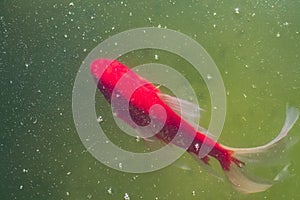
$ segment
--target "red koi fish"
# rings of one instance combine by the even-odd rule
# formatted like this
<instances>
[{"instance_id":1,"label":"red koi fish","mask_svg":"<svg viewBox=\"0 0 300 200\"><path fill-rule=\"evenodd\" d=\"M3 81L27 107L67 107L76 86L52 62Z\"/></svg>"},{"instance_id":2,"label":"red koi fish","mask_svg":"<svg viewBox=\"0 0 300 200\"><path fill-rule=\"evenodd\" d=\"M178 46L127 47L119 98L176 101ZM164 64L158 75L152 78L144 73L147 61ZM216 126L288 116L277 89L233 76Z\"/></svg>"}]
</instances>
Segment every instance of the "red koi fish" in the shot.
<instances>
[{"instance_id":1,"label":"red koi fish","mask_svg":"<svg viewBox=\"0 0 300 200\"><path fill-rule=\"evenodd\" d=\"M97 86L108 102L112 102L112 94L116 95L125 102L129 103L129 112L131 119L129 120L125 111L117 108L116 115L133 127L139 126L143 127L153 123L159 126L162 124L161 129L154 136L165 143L174 143L175 146L183 147L182 142L173 142L173 140L178 131L180 126L183 133L183 139L193 137L192 142L186 151L197 157L198 160L208 166L210 157L217 159L231 184L240 192L249 193L261 192L271 187L274 182L281 177L280 172L273 180L269 181L260 179L257 180L247 175L244 169L248 164L260 162L264 163L267 159L272 160L281 158L277 154L286 150L293 141L286 136L298 118L299 114L297 108L288 107L286 113L286 119L283 127L280 133L271 141L265 145L251 148L233 148L225 146L215 141L205 134L204 131L199 131L178 113L178 102L175 98L161 93L157 87L135 73L125 65L115 60L103 59L99 59L92 62L91 67L91 72L97 82ZM199 156L199 147L204 146L210 147L211 150L205 157ZM159 109L152 109L152 115L157 116L151 119L150 110L154 105L160 105L164 110L164 116ZM180 105L184 104L189 105L186 101L182 100ZM122 79L122 85L117 83ZM287 170L286 166L283 170Z\"/></svg>"}]
</instances>

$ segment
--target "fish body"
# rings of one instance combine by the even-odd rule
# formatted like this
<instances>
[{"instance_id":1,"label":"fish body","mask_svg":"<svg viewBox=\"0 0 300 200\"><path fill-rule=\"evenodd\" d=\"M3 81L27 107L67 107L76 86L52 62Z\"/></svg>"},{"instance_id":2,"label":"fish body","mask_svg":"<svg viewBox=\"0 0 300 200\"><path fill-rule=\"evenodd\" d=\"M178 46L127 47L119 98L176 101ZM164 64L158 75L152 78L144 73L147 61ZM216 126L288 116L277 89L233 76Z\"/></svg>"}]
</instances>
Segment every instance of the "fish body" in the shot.
<instances>
[{"instance_id":1,"label":"fish body","mask_svg":"<svg viewBox=\"0 0 300 200\"><path fill-rule=\"evenodd\" d=\"M162 93L157 87L137 74L129 68L117 60L103 59L97 59L91 63L91 72L97 82L97 86L108 102L111 103L117 116L132 127L148 127L149 125L160 127L158 132L151 133L157 138L167 144L172 143L177 146L184 148L193 155L206 165L209 165L209 161L210 157L214 158L218 160L223 170L234 187L238 190L245 193L251 193L263 191L271 187L272 182L266 181L259 181L251 179L240 170L247 164L241 159L252 157L259 160L258 154L265 155L279 146L283 149L282 145L278 145L286 135L297 119L299 114L296 108L287 108L287 118L284 126L282 130L276 138L267 144L262 146L250 148L235 148L227 147L215 141L199 130L187 120L185 119L168 104L165 98L170 98ZM203 145L211 149L207 155L200 157L199 151ZM175 137L180 129L180 140L174 140ZM186 145L188 141L192 141L188 148ZM128 105L128 109L123 109L124 105ZM151 127L146 130L151 132Z\"/></svg>"}]
</instances>

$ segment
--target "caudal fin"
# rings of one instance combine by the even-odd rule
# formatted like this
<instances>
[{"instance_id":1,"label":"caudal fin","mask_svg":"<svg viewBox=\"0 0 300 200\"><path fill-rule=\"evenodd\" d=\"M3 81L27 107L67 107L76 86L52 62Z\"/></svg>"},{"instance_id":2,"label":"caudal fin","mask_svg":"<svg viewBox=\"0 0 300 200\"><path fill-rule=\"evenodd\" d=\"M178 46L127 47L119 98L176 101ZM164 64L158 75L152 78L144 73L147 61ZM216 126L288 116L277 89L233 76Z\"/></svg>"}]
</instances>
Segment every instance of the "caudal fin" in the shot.
<instances>
[{"instance_id":1,"label":"caudal fin","mask_svg":"<svg viewBox=\"0 0 300 200\"><path fill-rule=\"evenodd\" d=\"M295 123L299 116L299 113L297 109L292 107L287 107L286 114L286 119L283 127L280 133L273 140L266 144L261 146L250 148L237 148L223 147L231 151L232 151L231 158L232 161L228 170L223 170L234 188L241 192L246 193L251 193L260 192L265 190L271 187L274 182L281 178L282 174L286 173L288 164L283 162L286 157L284 154L288 148L297 142L294 138L290 138L286 137L289 131ZM282 170L273 180L265 180L257 178L250 176L247 170L247 165L259 164L259 163L263 164L268 163L268 161L275 163L281 162L279 163L286 166ZM237 161L243 164L238 164Z\"/></svg>"}]
</instances>

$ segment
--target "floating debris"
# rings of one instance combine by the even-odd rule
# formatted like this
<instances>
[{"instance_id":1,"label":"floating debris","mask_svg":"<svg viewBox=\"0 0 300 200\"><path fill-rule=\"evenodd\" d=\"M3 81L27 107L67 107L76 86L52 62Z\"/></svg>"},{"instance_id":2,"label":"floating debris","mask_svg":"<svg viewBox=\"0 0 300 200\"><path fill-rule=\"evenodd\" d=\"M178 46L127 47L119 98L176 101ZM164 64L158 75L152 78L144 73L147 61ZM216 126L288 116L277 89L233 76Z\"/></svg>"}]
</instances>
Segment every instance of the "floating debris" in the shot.
<instances>
[{"instance_id":1,"label":"floating debris","mask_svg":"<svg viewBox=\"0 0 300 200\"><path fill-rule=\"evenodd\" d=\"M194 146L194 148L197 152L199 150L200 146L197 142Z\"/></svg>"},{"instance_id":2,"label":"floating debris","mask_svg":"<svg viewBox=\"0 0 300 200\"><path fill-rule=\"evenodd\" d=\"M121 170L123 167L122 163L119 163L118 166Z\"/></svg>"},{"instance_id":3,"label":"floating debris","mask_svg":"<svg viewBox=\"0 0 300 200\"><path fill-rule=\"evenodd\" d=\"M213 78L210 74L207 74L207 79L210 80Z\"/></svg>"},{"instance_id":4,"label":"floating debris","mask_svg":"<svg viewBox=\"0 0 300 200\"><path fill-rule=\"evenodd\" d=\"M154 56L155 60L158 60L159 58L159 57L156 53Z\"/></svg>"},{"instance_id":5,"label":"floating debris","mask_svg":"<svg viewBox=\"0 0 300 200\"><path fill-rule=\"evenodd\" d=\"M136 136L135 140L137 141L135 142L140 142L141 139L140 136Z\"/></svg>"},{"instance_id":6,"label":"floating debris","mask_svg":"<svg viewBox=\"0 0 300 200\"><path fill-rule=\"evenodd\" d=\"M125 193L124 198L124 200L130 200L130 198L128 194L129 193Z\"/></svg>"},{"instance_id":7,"label":"floating debris","mask_svg":"<svg viewBox=\"0 0 300 200\"><path fill-rule=\"evenodd\" d=\"M112 192L112 187L109 187L107 191L109 195L110 194L111 196Z\"/></svg>"},{"instance_id":8,"label":"floating debris","mask_svg":"<svg viewBox=\"0 0 300 200\"><path fill-rule=\"evenodd\" d=\"M240 12L240 9L238 7L234 9L234 13L237 14L241 13Z\"/></svg>"},{"instance_id":9,"label":"floating debris","mask_svg":"<svg viewBox=\"0 0 300 200\"><path fill-rule=\"evenodd\" d=\"M196 192L194 191L192 191L192 195L195 196L196 194Z\"/></svg>"},{"instance_id":10,"label":"floating debris","mask_svg":"<svg viewBox=\"0 0 300 200\"><path fill-rule=\"evenodd\" d=\"M247 121L247 119L243 116L242 115L242 120L245 121Z\"/></svg>"},{"instance_id":11,"label":"floating debris","mask_svg":"<svg viewBox=\"0 0 300 200\"><path fill-rule=\"evenodd\" d=\"M37 118L31 123L36 124L38 120L38 119Z\"/></svg>"},{"instance_id":12,"label":"floating debris","mask_svg":"<svg viewBox=\"0 0 300 200\"><path fill-rule=\"evenodd\" d=\"M278 38L280 37L280 33L278 32L276 35L277 39Z\"/></svg>"},{"instance_id":13,"label":"floating debris","mask_svg":"<svg viewBox=\"0 0 300 200\"><path fill-rule=\"evenodd\" d=\"M100 115L97 119L97 121L98 123L103 122L103 117Z\"/></svg>"},{"instance_id":14,"label":"floating debris","mask_svg":"<svg viewBox=\"0 0 300 200\"><path fill-rule=\"evenodd\" d=\"M288 26L290 24L288 22L284 22L283 24L284 26Z\"/></svg>"}]
</instances>

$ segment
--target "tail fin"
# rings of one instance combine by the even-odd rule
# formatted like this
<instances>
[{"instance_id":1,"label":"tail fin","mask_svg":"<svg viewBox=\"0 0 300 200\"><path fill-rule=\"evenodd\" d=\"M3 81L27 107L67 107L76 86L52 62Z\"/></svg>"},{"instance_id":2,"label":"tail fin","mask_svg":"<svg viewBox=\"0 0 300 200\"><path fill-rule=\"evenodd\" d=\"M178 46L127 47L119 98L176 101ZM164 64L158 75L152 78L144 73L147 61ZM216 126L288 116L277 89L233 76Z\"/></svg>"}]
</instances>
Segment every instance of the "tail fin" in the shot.
<instances>
[{"instance_id":1,"label":"tail fin","mask_svg":"<svg viewBox=\"0 0 300 200\"><path fill-rule=\"evenodd\" d=\"M231 151L232 151L230 168L224 171L226 175L232 184L234 188L241 192L247 193L251 193L260 192L265 190L272 186L273 183L278 180L278 177L281 177L282 174L286 173L288 165L287 165L281 161L287 157L283 155L289 147L298 142L295 139L286 137L289 131L295 123L298 118L299 114L298 109L291 107L287 107L286 114L286 119L283 127L280 133L271 141L265 145L251 148L237 148L223 147ZM281 163L286 165L281 172L272 180L261 180L252 177L248 175L246 170L248 165L261 163L262 164L268 163L268 159L270 162L277 161Z\"/></svg>"}]
</instances>

